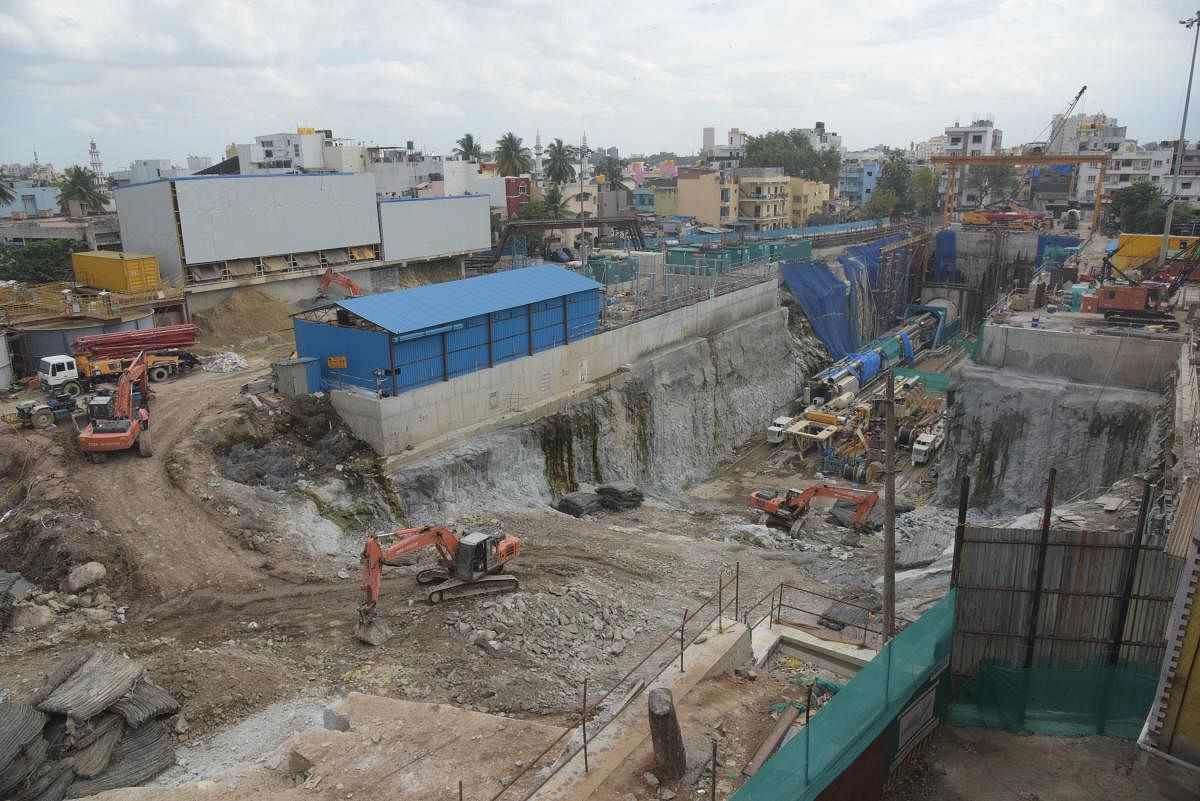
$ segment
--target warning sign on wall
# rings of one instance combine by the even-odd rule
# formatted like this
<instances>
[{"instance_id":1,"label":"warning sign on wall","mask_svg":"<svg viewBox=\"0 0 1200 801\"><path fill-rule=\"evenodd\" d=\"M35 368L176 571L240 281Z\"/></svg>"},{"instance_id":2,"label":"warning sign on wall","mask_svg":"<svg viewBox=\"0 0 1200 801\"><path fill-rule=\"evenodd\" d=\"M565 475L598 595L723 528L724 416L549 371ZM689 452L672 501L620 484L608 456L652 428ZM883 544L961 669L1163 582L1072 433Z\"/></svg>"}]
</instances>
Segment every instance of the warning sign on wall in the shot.
<instances>
[{"instance_id":1,"label":"warning sign on wall","mask_svg":"<svg viewBox=\"0 0 1200 801\"><path fill-rule=\"evenodd\" d=\"M330 369L347 369L347 356L329 356L327 359L327 367Z\"/></svg>"}]
</instances>

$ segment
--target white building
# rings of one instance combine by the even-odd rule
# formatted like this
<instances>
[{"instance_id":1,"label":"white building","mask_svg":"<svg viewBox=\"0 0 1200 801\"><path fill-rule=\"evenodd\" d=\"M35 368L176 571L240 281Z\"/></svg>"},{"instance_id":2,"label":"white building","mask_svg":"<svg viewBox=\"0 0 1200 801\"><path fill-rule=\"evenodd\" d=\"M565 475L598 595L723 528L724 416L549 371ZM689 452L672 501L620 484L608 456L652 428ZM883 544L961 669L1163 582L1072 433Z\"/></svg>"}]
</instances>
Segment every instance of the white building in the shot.
<instances>
[{"instance_id":1,"label":"white building","mask_svg":"<svg viewBox=\"0 0 1200 801\"><path fill-rule=\"evenodd\" d=\"M991 120L979 119L966 126L956 124L945 128L945 142L942 146L945 155L990 155L998 153L1002 150L1002 131L995 128Z\"/></svg>"},{"instance_id":2,"label":"white building","mask_svg":"<svg viewBox=\"0 0 1200 801\"><path fill-rule=\"evenodd\" d=\"M126 186L115 191L123 247L130 251L158 256L163 282L187 289L191 308L199 312L225 299L228 290L249 286L260 287L288 301L314 297L321 275L328 267L349 275L366 291L395 288L399 270L415 262L450 259L491 247L489 202L483 197L433 198L394 202L377 199L374 174L298 174L241 176L194 176Z\"/></svg>"},{"instance_id":3,"label":"white building","mask_svg":"<svg viewBox=\"0 0 1200 801\"><path fill-rule=\"evenodd\" d=\"M810 144L815 150L832 149L843 152L842 140L839 134L827 130L824 122L818 120L813 128L797 129L807 137Z\"/></svg>"},{"instance_id":4,"label":"white building","mask_svg":"<svg viewBox=\"0 0 1200 801\"><path fill-rule=\"evenodd\" d=\"M948 137L944 135L938 135L921 142L911 142L907 154L907 160L912 163L927 164L933 156L945 154L945 147L948 141Z\"/></svg>"},{"instance_id":5,"label":"white building","mask_svg":"<svg viewBox=\"0 0 1200 801\"><path fill-rule=\"evenodd\" d=\"M1046 153L1073 154L1108 150L1114 152L1121 150L1126 141L1126 127L1117 125L1117 119L1101 113L1096 114L1078 114L1065 118L1060 114L1053 115L1050 130L1055 131L1058 126L1063 126L1046 145Z\"/></svg>"},{"instance_id":6,"label":"white building","mask_svg":"<svg viewBox=\"0 0 1200 801\"><path fill-rule=\"evenodd\" d=\"M1112 192L1142 182L1149 182L1159 187L1165 196L1170 194L1173 188L1171 168L1174 152L1168 143L1159 143L1146 147L1137 147L1135 140L1125 140L1118 151L1113 153L1107 164L1103 192L1106 199ZM1094 203L1100 168L1089 164L1080 164L1072 198L1082 205ZM1200 177L1184 174L1179 177L1178 186L1175 191L1177 197L1188 202L1200 201Z\"/></svg>"}]
</instances>

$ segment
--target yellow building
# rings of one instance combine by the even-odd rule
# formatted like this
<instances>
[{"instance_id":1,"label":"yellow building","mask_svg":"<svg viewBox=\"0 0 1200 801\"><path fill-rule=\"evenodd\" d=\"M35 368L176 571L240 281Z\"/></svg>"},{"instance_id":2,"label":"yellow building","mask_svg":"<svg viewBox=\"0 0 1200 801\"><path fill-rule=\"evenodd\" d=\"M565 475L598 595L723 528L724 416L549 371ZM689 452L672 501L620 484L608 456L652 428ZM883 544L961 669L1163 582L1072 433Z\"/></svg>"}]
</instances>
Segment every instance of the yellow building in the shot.
<instances>
[{"instance_id":1,"label":"yellow building","mask_svg":"<svg viewBox=\"0 0 1200 801\"><path fill-rule=\"evenodd\" d=\"M677 215L678 200L677 185L675 179L658 179L647 183L654 192L655 214L660 218L668 217Z\"/></svg>"},{"instance_id":2,"label":"yellow building","mask_svg":"<svg viewBox=\"0 0 1200 801\"><path fill-rule=\"evenodd\" d=\"M753 231L775 230L790 227L791 213L789 201L790 178L783 174L782 168L766 167L733 169L733 176L737 183L738 218L741 222L749 224L749 229Z\"/></svg>"},{"instance_id":3,"label":"yellow building","mask_svg":"<svg viewBox=\"0 0 1200 801\"><path fill-rule=\"evenodd\" d=\"M703 225L720 226L728 225L738 220L737 187L731 178L714 169L680 167L676 178L677 188L677 200L676 215L694 217ZM656 210L661 216L663 212L656 206Z\"/></svg>"},{"instance_id":4,"label":"yellow building","mask_svg":"<svg viewBox=\"0 0 1200 801\"><path fill-rule=\"evenodd\" d=\"M830 200L832 187L830 185L807 179L795 177L790 177L790 227L797 228L805 227L810 216L824 212L826 202Z\"/></svg>"}]
</instances>

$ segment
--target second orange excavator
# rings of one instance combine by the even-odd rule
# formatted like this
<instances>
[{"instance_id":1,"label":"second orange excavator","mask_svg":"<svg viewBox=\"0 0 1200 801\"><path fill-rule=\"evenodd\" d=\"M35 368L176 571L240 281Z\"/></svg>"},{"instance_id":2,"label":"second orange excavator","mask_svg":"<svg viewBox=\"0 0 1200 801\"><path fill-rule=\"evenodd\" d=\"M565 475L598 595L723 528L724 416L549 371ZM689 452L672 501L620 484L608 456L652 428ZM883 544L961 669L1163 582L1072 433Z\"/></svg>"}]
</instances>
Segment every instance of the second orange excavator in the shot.
<instances>
[{"instance_id":1,"label":"second orange excavator","mask_svg":"<svg viewBox=\"0 0 1200 801\"><path fill-rule=\"evenodd\" d=\"M458 536L448 528L436 526L398 530L386 535L372 535L367 538L361 557L362 569L361 583L362 601L358 608L359 622L354 633L358 639L372 645L380 645L390 639L393 632L375 615L383 566L428 547L435 547L441 566L420 571L417 575L418 585L434 585L426 597L431 604L446 600L517 589L519 585L516 577L500 575L509 561L519 554L521 543L517 537L494 529L481 529L470 531ZM385 545L381 540L393 540Z\"/></svg>"},{"instance_id":2,"label":"second orange excavator","mask_svg":"<svg viewBox=\"0 0 1200 801\"><path fill-rule=\"evenodd\" d=\"M874 492L861 492L829 484L812 486L802 491L793 489L787 491L783 496L773 491L754 491L750 497L750 507L759 510L765 523L773 519L787 525L792 538L799 536L801 524L812 500L816 497L828 497L856 504L858 508L851 525L852 529L868 525L870 514L880 497Z\"/></svg>"}]
</instances>

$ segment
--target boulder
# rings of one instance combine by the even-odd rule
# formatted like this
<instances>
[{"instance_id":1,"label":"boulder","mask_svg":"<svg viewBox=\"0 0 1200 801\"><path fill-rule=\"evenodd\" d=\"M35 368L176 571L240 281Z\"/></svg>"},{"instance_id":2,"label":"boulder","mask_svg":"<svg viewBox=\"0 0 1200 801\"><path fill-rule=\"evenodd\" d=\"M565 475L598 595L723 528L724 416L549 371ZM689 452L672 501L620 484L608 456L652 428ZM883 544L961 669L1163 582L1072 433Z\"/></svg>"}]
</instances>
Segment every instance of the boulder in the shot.
<instances>
[{"instance_id":1,"label":"boulder","mask_svg":"<svg viewBox=\"0 0 1200 801\"><path fill-rule=\"evenodd\" d=\"M53 621L54 613L49 607L35 604L22 603L15 605L12 609L10 624L12 628L25 628L32 629L45 627Z\"/></svg>"},{"instance_id":2,"label":"boulder","mask_svg":"<svg viewBox=\"0 0 1200 801\"><path fill-rule=\"evenodd\" d=\"M98 562L88 562L73 568L68 575L65 582L66 590L71 593L75 593L82 589L93 585L103 580L106 576L106 569L104 565Z\"/></svg>"},{"instance_id":3,"label":"boulder","mask_svg":"<svg viewBox=\"0 0 1200 801\"><path fill-rule=\"evenodd\" d=\"M581 492L575 492L564 495L558 503L557 510L576 517L597 512L604 508L600 497L597 493Z\"/></svg>"},{"instance_id":4,"label":"boulder","mask_svg":"<svg viewBox=\"0 0 1200 801\"><path fill-rule=\"evenodd\" d=\"M636 485L626 482L610 482L596 487L596 492L604 508L610 510L617 510L635 508L641 505L644 499L643 493Z\"/></svg>"}]
</instances>

